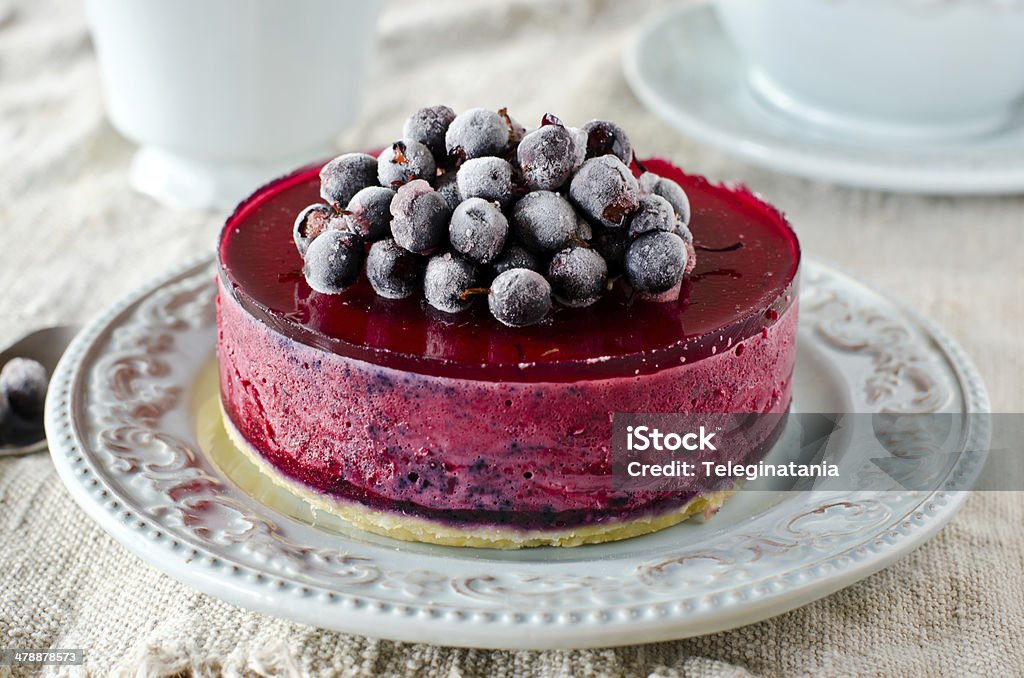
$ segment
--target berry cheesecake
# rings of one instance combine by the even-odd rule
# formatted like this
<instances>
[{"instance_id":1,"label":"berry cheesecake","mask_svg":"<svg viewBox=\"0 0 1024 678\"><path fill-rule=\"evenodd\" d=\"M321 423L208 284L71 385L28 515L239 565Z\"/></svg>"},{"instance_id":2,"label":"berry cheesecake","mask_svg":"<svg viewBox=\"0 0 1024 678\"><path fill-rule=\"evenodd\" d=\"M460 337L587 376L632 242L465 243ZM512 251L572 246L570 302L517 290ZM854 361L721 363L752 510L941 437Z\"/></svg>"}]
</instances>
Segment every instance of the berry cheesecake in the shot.
<instances>
[{"instance_id":1,"label":"berry cheesecake","mask_svg":"<svg viewBox=\"0 0 1024 678\"><path fill-rule=\"evenodd\" d=\"M354 152L275 181L245 200L225 224L219 243L218 351L223 421L232 440L268 477L313 504L369 531L405 540L478 547L572 546L635 536L668 527L698 513L711 516L734 490L734 479L723 478L678 491L623 491L612 478L612 420L615 413L783 413L790 405L797 330L798 239L780 212L745 189L713 184L659 159L637 162L626 134L616 124L597 120L575 129L548 115L529 133L503 111L471 110L458 115L440 105L415 112L406 123L402 138L376 156ZM755 445L722 453L739 461L765 455L778 430Z\"/></svg>"}]
</instances>

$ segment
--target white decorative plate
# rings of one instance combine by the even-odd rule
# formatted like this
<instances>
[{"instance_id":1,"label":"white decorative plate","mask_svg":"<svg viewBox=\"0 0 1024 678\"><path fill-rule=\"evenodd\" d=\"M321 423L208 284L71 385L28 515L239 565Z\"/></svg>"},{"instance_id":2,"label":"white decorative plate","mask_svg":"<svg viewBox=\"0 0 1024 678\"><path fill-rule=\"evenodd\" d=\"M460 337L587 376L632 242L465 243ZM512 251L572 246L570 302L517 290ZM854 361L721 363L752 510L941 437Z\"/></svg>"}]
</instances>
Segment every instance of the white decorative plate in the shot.
<instances>
[{"instance_id":1,"label":"white decorative plate","mask_svg":"<svg viewBox=\"0 0 1024 678\"><path fill-rule=\"evenodd\" d=\"M864 138L841 138L767 106L751 93L740 58L722 31L711 8L704 2L689 2L650 19L624 53L624 69L627 80L639 99L656 114L684 134L749 162L775 170L814 179L879 190L941 194L998 194L1024 191L1024 108L1016 121L1003 131L982 137L944 142L887 142Z\"/></svg>"},{"instance_id":2,"label":"white decorative plate","mask_svg":"<svg viewBox=\"0 0 1024 678\"><path fill-rule=\"evenodd\" d=\"M494 648L540 648L606 646L665 640L727 629L775 615L831 593L883 567L925 541L952 517L965 496L963 492L740 492L709 523L690 522L650 535L622 542L560 550L549 548L510 552L408 544L366 534L319 514L267 483L225 442L216 411L214 269L208 260L178 270L137 291L90 324L75 340L54 375L47 402L47 429L54 462L69 491L87 513L136 555L189 585L240 606L342 631L407 641ZM800 337L794 409L833 412L923 411L982 412L989 408L983 386L962 352L928 322L822 264L806 263L802 280ZM985 456L962 450L981 450L986 432L971 429L950 473L970 472Z\"/></svg>"}]
</instances>

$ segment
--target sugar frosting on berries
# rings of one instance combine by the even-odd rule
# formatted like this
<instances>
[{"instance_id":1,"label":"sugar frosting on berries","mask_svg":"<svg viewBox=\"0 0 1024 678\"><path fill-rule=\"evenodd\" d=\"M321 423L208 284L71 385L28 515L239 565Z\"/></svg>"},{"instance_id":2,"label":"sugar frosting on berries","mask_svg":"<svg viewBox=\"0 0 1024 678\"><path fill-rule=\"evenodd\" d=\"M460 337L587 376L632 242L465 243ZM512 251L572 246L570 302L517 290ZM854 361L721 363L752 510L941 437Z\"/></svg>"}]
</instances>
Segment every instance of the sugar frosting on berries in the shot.
<instances>
[{"instance_id":1,"label":"sugar frosting on berries","mask_svg":"<svg viewBox=\"0 0 1024 678\"><path fill-rule=\"evenodd\" d=\"M377 186L370 186L361 190L348 202L346 219L351 228L369 241L375 241L389 236L391 219L390 206L396 193L394 189Z\"/></svg>"},{"instance_id":2,"label":"sugar frosting on berries","mask_svg":"<svg viewBox=\"0 0 1024 678\"><path fill-rule=\"evenodd\" d=\"M487 264L492 262L501 254L506 241L509 229L508 221L497 204L474 196L462 202L452 215L449 227L449 237L453 249L468 260L478 264Z\"/></svg>"},{"instance_id":3,"label":"sugar frosting on berries","mask_svg":"<svg viewBox=\"0 0 1024 678\"><path fill-rule=\"evenodd\" d=\"M403 138L415 140L425 145L437 159L443 158L446 152L445 139L448 128L457 115L449 106L437 105L422 108L413 113L406 121L403 127Z\"/></svg>"},{"instance_id":4,"label":"sugar frosting on berries","mask_svg":"<svg viewBox=\"0 0 1024 678\"><path fill-rule=\"evenodd\" d=\"M477 197L506 206L514 200L516 191L515 170L509 162L501 158L493 157L482 157L468 160L457 170L457 183L459 194L462 200Z\"/></svg>"},{"instance_id":5,"label":"sugar frosting on berries","mask_svg":"<svg viewBox=\"0 0 1024 678\"><path fill-rule=\"evenodd\" d=\"M510 137L510 129L505 119L497 112L481 108L474 108L457 115L448 128L446 134L446 147L449 155L462 160L488 156L498 156L503 154L508 145Z\"/></svg>"},{"instance_id":6,"label":"sugar frosting on berries","mask_svg":"<svg viewBox=\"0 0 1024 678\"><path fill-rule=\"evenodd\" d=\"M433 180L436 175L436 161L427 146L413 139L403 139L395 142L380 153L377 160L377 174L380 185L396 188L415 179Z\"/></svg>"},{"instance_id":7,"label":"sugar frosting on berries","mask_svg":"<svg viewBox=\"0 0 1024 678\"><path fill-rule=\"evenodd\" d=\"M472 264L450 253L431 257L426 268L424 278L424 290L426 301L437 310L448 313L458 313L468 308L472 300L465 293L474 287L476 280L476 270Z\"/></svg>"},{"instance_id":8,"label":"sugar frosting on berries","mask_svg":"<svg viewBox=\"0 0 1024 678\"><path fill-rule=\"evenodd\" d=\"M364 153L350 153L341 155L327 163L320 172L321 184L321 196L328 204L340 209L345 206L358 191L368 186L377 185L377 174L378 160L372 156Z\"/></svg>"},{"instance_id":9,"label":"sugar frosting on berries","mask_svg":"<svg viewBox=\"0 0 1024 678\"><path fill-rule=\"evenodd\" d=\"M629 218L639 207L639 187L636 179L625 164L613 155L607 155L587 160L573 177L569 192L571 200L588 218L606 227L613 228L624 226Z\"/></svg>"},{"instance_id":10,"label":"sugar frosting on berries","mask_svg":"<svg viewBox=\"0 0 1024 678\"><path fill-rule=\"evenodd\" d=\"M391 226L393 235L398 244L411 252L419 254L429 254L443 246L450 214L450 210L446 200L432 188L428 182L418 178L402 186L396 193L390 205L390 210L393 218Z\"/></svg>"},{"instance_id":11,"label":"sugar frosting on berries","mask_svg":"<svg viewBox=\"0 0 1024 678\"><path fill-rule=\"evenodd\" d=\"M561 194L548 191L535 191L526 195L517 202L513 210L512 216L517 236L526 247L538 253L553 253L570 244L578 229L578 217L571 204Z\"/></svg>"},{"instance_id":12,"label":"sugar frosting on berries","mask_svg":"<svg viewBox=\"0 0 1024 678\"><path fill-rule=\"evenodd\" d=\"M691 209L688 197L681 187L675 182L650 172L643 172L638 181L641 192L648 195L656 195L665 199L672 205L679 223L684 227L689 226Z\"/></svg>"},{"instance_id":13,"label":"sugar frosting on berries","mask_svg":"<svg viewBox=\"0 0 1024 678\"><path fill-rule=\"evenodd\" d=\"M438 104L414 111L404 123L401 139L385 147L377 158L361 153L343 154L321 169L321 202L305 208L292 223L295 246L305 259L304 273L311 288L321 294L343 294L364 271L375 293L393 300L421 294L427 304L448 315L463 312L483 297L496 320L514 328L542 321L555 306L587 307L618 284L641 300L667 300L694 268L696 248L690 231L691 209L686 192L674 181L642 170L626 132L614 122L596 119L576 128L547 113L530 132L506 111L475 108L460 113Z\"/></svg>"},{"instance_id":14,"label":"sugar frosting on berries","mask_svg":"<svg viewBox=\"0 0 1024 678\"><path fill-rule=\"evenodd\" d=\"M527 187L532 190L557 190L568 182L577 166L576 162L579 152L575 136L565 126L552 124L543 126L527 134L518 145L517 157Z\"/></svg>"}]
</instances>

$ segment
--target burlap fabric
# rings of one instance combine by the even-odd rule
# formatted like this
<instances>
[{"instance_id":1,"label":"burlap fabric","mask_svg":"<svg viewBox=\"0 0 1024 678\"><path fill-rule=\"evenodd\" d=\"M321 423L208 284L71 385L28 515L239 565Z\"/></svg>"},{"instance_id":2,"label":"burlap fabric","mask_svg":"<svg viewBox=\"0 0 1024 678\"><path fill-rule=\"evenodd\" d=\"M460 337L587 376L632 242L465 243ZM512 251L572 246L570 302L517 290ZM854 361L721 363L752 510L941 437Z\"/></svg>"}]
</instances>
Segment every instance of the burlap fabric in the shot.
<instances>
[{"instance_id":1,"label":"burlap fabric","mask_svg":"<svg viewBox=\"0 0 1024 678\"><path fill-rule=\"evenodd\" d=\"M132 556L92 523L67 495L46 455L0 462L0 647L82 647L89 652L85 671L92 675L297 675L309 674L465 676L576 675L737 676L750 675L1002 675L1024 672L1024 501L1015 493L975 495L956 519L932 541L885 571L821 601L771 620L724 633L664 644L590 651L490 652L395 643L327 632L241 610L186 588ZM691 171L744 181L788 210L807 251L899 296L948 329L972 356L984 376L997 412L1024 409L1024 245L1024 198L932 198L859 191L781 176L740 163L679 136L640 106L624 83L618 57L650 5L642 2L546 0L406 1L390 3L383 15L362 122L339 139L340 148L363 148L395 138L409 109L426 104L508 106L518 119L533 120L548 110L577 123L598 116L620 121L644 153L669 155ZM35 327L58 322L82 322L157 271L211 247L223 213L168 210L125 188L131 148L104 121L93 54L79 3L69 0L17 0L0 4L0 341L6 342Z\"/></svg>"}]
</instances>

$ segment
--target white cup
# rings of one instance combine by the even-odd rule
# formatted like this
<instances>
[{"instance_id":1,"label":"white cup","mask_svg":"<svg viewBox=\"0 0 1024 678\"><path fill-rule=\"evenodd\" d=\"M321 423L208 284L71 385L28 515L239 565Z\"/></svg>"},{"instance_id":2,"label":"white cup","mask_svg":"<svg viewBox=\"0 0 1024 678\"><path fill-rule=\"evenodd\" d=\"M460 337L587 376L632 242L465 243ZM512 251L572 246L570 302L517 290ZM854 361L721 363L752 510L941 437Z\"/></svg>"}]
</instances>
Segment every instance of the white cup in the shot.
<instances>
[{"instance_id":1,"label":"white cup","mask_svg":"<svg viewBox=\"0 0 1024 678\"><path fill-rule=\"evenodd\" d=\"M378 10L377 0L85 0L98 58L109 118L116 129L139 145L129 176L134 188L170 205L194 207L230 207L261 184L287 170L332 152L334 138L357 116Z\"/></svg>"},{"instance_id":2,"label":"white cup","mask_svg":"<svg viewBox=\"0 0 1024 678\"><path fill-rule=\"evenodd\" d=\"M749 82L758 98L796 117L834 131L857 136L921 139L944 139L983 134L1007 125L1024 93L1024 1L1005 0L716 0L716 11L724 29L747 63Z\"/></svg>"}]
</instances>

